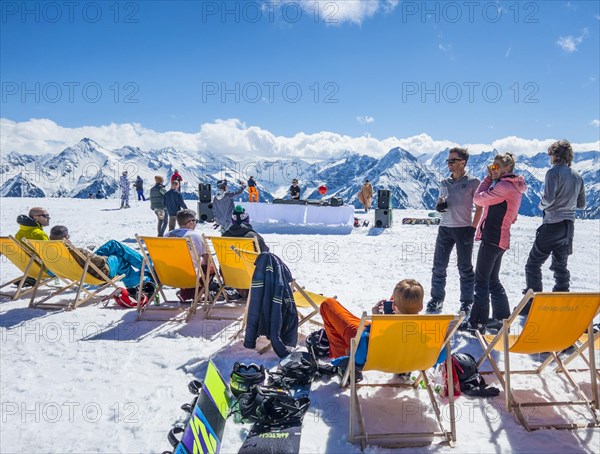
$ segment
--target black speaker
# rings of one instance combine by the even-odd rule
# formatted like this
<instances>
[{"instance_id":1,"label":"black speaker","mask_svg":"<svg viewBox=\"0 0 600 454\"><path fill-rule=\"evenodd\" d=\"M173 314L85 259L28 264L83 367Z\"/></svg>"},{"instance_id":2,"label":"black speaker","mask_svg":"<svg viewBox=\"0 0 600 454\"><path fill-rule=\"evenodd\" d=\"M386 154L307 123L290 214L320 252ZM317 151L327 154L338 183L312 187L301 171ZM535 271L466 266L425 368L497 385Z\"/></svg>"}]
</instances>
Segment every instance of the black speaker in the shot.
<instances>
[{"instance_id":1,"label":"black speaker","mask_svg":"<svg viewBox=\"0 0 600 454\"><path fill-rule=\"evenodd\" d=\"M380 228L388 228L392 226L392 209L375 209L375 227Z\"/></svg>"},{"instance_id":2,"label":"black speaker","mask_svg":"<svg viewBox=\"0 0 600 454\"><path fill-rule=\"evenodd\" d=\"M199 184L198 195L199 193L199 201L202 203L211 202L212 199L211 186L210 184Z\"/></svg>"},{"instance_id":3,"label":"black speaker","mask_svg":"<svg viewBox=\"0 0 600 454\"><path fill-rule=\"evenodd\" d=\"M213 205L212 203L205 203L199 202L198 205L198 219L203 222L214 222Z\"/></svg>"},{"instance_id":4,"label":"black speaker","mask_svg":"<svg viewBox=\"0 0 600 454\"><path fill-rule=\"evenodd\" d=\"M378 190L378 208L381 209L390 209L390 191L388 190Z\"/></svg>"},{"instance_id":5,"label":"black speaker","mask_svg":"<svg viewBox=\"0 0 600 454\"><path fill-rule=\"evenodd\" d=\"M343 199L338 197L332 197L330 200L330 206L335 207L343 206Z\"/></svg>"}]
</instances>

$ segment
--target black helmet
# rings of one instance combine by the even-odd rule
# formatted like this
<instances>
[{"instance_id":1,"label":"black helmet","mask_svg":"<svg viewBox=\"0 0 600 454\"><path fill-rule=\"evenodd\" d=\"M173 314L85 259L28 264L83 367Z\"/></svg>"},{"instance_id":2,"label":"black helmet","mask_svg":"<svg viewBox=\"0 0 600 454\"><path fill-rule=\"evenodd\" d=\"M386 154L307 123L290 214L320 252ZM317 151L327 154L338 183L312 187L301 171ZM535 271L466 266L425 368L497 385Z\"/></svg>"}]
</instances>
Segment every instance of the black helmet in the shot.
<instances>
[{"instance_id":1,"label":"black helmet","mask_svg":"<svg viewBox=\"0 0 600 454\"><path fill-rule=\"evenodd\" d=\"M471 380L478 375L478 371L477 364L473 356L467 353L456 353L452 355L454 359L454 365L458 378L461 383L467 382Z\"/></svg>"},{"instance_id":2,"label":"black helmet","mask_svg":"<svg viewBox=\"0 0 600 454\"><path fill-rule=\"evenodd\" d=\"M235 362L230 378L230 388L232 393L235 397L239 397L243 393L247 393L254 387L263 383L266 376L264 366L259 366L253 363L249 365L237 362Z\"/></svg>"},{"instance_id":3,"label":"black helmet","mask_svg":"<svg viewBox=\"0 0 600 454\"><path fill-rule=\"evenodd\" d=\"M309 352L311 352L315 358L328 358L330 353L329 345L329 341L326 332L323 328L310 334L306 339L306 346Z\"/></svg>"}]
</instances>

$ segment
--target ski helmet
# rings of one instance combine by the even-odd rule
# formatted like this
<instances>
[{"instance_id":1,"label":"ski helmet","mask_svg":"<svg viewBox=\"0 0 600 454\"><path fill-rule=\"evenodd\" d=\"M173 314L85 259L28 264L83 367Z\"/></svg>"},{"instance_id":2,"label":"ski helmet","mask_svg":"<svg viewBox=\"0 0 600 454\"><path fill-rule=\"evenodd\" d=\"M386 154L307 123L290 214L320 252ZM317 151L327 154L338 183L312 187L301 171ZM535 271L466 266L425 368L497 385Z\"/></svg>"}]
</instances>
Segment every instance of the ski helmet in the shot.
<instances>
[{"instance_id":1,"label":"ski helmet","mask_svg":"<svg viewBox=\"0 0 600 454\"><path fill-rule=\"evenodd\" d=\"M247 393L254 387L263 383L266 376L265 370L263 365L259 366L253 363L249 365L237 362L235 362L230 378L230 388L232 393L235 397L239 397L243 393Z\"/></svg>"}]
</instances>

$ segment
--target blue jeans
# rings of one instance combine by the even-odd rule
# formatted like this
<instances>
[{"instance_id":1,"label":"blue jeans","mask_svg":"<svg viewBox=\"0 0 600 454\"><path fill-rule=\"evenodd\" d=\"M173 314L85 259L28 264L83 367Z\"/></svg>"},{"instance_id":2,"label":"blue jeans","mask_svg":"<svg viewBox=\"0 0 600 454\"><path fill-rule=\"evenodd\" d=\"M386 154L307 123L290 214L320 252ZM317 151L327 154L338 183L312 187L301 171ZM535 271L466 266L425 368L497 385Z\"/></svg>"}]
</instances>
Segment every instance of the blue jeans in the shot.
<instances>
[{"instance_id":1,"label":"blue jeans","mask_svg":"<svg viewBox=\"0 0 600 454\"><path fill-rule=\"evenodd\" d=\"M96 255L107 257L107 264L110 270L109 277L113 278L118 275L125 274L123 281L124 285L129 288L138 286L140 281L140 272L142 265L142 257L140 253L117 241L113 240L109 240L95 251ZM144 281L149 280L149 270L144 277Z\"/></svg>"},{"instance_id":2,"label":"blue jeans","mask_svg":"<svg viewBox=\"0 0 600 454\"><path fill-rule=\"evenodd\" d=\"M474 228L470 227L456 227L456 228L440 226L438 231L433 262L431 285L431 299L443 302L445 298L445 292L447 269L452 250L456 245L457 263L460 279L460 302L473 303L474 283L475 275L472 264L472 255L474 236Z\"/></svg>"},{"instance_id":3,"label":"blue jeans","mask_svg":"<svg viewBox=\"0 0 600 454\"><path fill-rule=\"evenodd\" d=\"M471 325L482 324L487 324L489 316L490 293L493 310L493 319L500 320L507 318L510 314L510 309L507 295L499 279L499 274L504 250L492 244L482 241L478 254L475 275L475 288L474 303L469 320Z\"/></svg>"}]
</instances>

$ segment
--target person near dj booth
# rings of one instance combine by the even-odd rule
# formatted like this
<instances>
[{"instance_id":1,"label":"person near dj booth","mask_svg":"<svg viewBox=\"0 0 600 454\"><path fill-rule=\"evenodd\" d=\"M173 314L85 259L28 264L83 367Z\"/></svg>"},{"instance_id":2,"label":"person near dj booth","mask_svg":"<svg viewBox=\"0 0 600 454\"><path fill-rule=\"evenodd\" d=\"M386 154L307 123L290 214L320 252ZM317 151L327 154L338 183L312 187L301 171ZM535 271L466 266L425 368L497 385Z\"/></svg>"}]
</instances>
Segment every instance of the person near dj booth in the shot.
<instances>
[{"instance_id":1,"label":"person near dj booth","mask_svg":"<svg viewBox=\"0 0 600 454\"><path fill-rule=\"evenodd\" d=\"M289 189L288 192L290 193L292 201L293 200L300 200L300 196L301 190L299 186L298 185L298 181L297 179L293 179L292 184Z\"/></svg>"}]
</instances>

